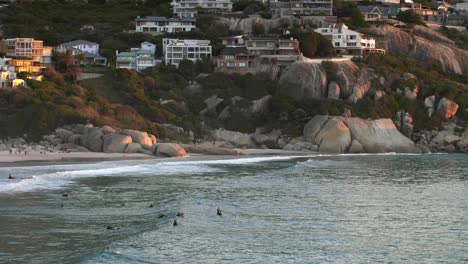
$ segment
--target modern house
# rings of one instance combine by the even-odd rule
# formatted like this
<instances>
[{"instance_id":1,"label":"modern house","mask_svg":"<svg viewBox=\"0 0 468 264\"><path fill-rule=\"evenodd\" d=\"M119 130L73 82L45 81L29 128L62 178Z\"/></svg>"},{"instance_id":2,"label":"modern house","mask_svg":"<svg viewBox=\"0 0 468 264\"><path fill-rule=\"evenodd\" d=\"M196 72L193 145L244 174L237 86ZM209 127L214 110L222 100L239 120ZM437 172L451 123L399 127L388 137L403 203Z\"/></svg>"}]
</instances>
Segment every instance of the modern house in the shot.
<instances>
[{"instance_id":1,"label":"modern house","mask_svg":"<svg viewBox=\"0 0 468 264\"><path fill-rule=\"evenodd\" d=\"M171 5L173 9L173 13L177 16L181 18L192 18L196 17L197 13L197 9L203 9L203 12L208 13L220 13L231 12L233 4L233 0L172 0Z\"/></svg>"},{"instance_id":2,"label":"modern house","mask_svg":"<svg viewBox=\"0 0 468 264\"><path fill-rule=\"evenodd\" d=\"M333 0L290 0L286 2L279 1L270 3L270 7L273 14L280 17L297 16L333 16Z\"/></svg>"},{"instance_id":3,"label":"modern house","mask_svg":"<svg viewBox=\"0 0 468 264\"><path fill-rule=\"evenodd\" d=\"M127 52L120 52L116 51L116 68L128 69L138 71L140 71L147 68L157 66L158 62L155 58L156 45L150 42L145 41L141 43L139 48L132 48Z\"/></svg>"},{"instance_id":4,"label":"modern house","mask_svg":"<svg viewBox=\"0 0 468 264\"><path fill-rule=\"evenodd\" d=\"M232 36L234 37L223 38L222 42L226 47L221 52L217 59L217 71L244 73L249 72L251 67L254 63L254 61L260 61L267 60L270 62L274 61L279 66L287 66L301 59L301 53L299 47L299 41L295 39L261 38L254 38L248 39L243 36Z\"/></svg>"},{"instance_id":5,"label":"modern house","mask_svg":"<svg viewBox=\"0 0 468 264\"><path fill-rule=\"evenodd\" d=\"M177 67L182 60L190 60L194 62L199 60L206 59L210 59L212 55L212 47L209 40L182 39L173 39L163 38L163 52L164 62L169 65L174 65Z\"/></svg>"},{"instance_id":6,"label":"modern house","mask_svg":"<svg viewBox=\"0 0 468 264\"><path fill-rule=\"evenodd\" d=\"M0 52L5 52L6 56L17 57L22 57L27 58L35 62L39 62L42 64L47 65L51 63L52 51L52 47L44 46L42 40L36 40L32 38L13 38L9 39L1 39Z\"/></svg>"},{"instance_id":7,"label":"modern house","mask_svg":"<svg viewBox=\"0 0 468 264\"><path fill-rule=\"evenodd\" d=\"M11 58L0 58L0 88L14 88L20 86L24 86L24 80L22 79L18 79L15 67L10 65Z\"/></svg>"},{"instance_id":8,"label":"modern house","mask_svg":"<svg viewBox=\"0 0 468 264\"><path fill-rule=\"evenodd\" d=\"M139 71L143 70L147 68L156 66L156 61L153 54L149 51L140 49L136 50L135 49L127 52L120 52L116 51L116 68L121 69L127 69L132 70Z\"/></svg>"},{"instance_id":9,"label":"modern house","mask_svg":"<svg viewBox=\"0 0 468 264\"><path fill-rule=\"evenodd\" d=\"M171 18L152 16L138 18L135 21L135 31L139 32L148 33L155 35L158 35L166 33L186 32L193 31L196 27L196 20L193 18Z\"/></svg>"},{"instance_id":10,"label":"modern house","mask_svg":"<svg viewBox=\"0 0 468 264\"><path fill-rule=\"evenodd\" d=\"M385 53L385 50L381 49L377 49L375 46L375 39L371 37L367 37L360 33L349 29L345 24L341 23L337 23L325 28L319 28L314 31L319 33L330 39L331 42L337 53L341 55L362 55L370 53Z\"/></svg>"},{"instance_id":11,"label":"modern house","mask_svg":"<svg viewBox=\"0 0 468 264\"><path fill-rule=\"evenodd\" d=\"M77 40L69 42L63 43L54 48L57 52L65 53L70 51L72 55L79 55L83 54L85 59L82 63L87 64L101 65L105 66L107 62L106 58L99 55L99 45L100 44L84 40Z\"/></svg>"}]
</instances>

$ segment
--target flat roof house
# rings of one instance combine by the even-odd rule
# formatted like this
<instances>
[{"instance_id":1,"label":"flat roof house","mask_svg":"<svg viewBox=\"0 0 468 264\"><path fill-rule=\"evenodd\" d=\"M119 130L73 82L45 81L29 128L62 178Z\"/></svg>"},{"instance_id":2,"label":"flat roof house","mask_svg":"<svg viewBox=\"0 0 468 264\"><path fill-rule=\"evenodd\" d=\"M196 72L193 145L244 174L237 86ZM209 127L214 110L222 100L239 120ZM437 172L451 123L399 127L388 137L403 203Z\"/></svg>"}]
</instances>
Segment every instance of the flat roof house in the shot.
<instances>
[{"instance_id":1,"label":"flat roof house","mask_svg":"<svg viewBox=\"0 0 468 264\"><path fill-rule=\"evenodd\" d=\"M177 67L182 60L190 60L194 62L199 60L206 59L210 59L212 55L212 47L209 40L183 39L173 39L163 38L163 52L164 62L169 65L174 65Z\"/></svg>"},{"instance_id":2,"label":"flat roof house","mask_svg":"<svg viewBox=\"0 0 468 264\"><path fill-rule=\"evenodd\" d=\"M233 0L172 0L171 5L172 6L174 15L175 15L181 18L192 18L196 17L198 8L202 8L204 12L209 13L222 13L231 12L233 4Z\"/></svg>"},{"instance_id":3,"label":"flat roof house","mask_svg":"<svg viewBox=\"0 0 468 264\"><path fill-rule=\"evenodd\" d=\"M42 40L36 40L33 38L12 38L8 39L1 39L0 51L5 53L7 57L8 56L19 57L26 57L34 61L39 62L43 64L50 64L52 55L52 47L44 46Z\"/></svg>"},{"instance_id":4,"label":"flat roof house","mask_svg":"<svg viewBox=\"0 0 468 264\"><path fill-rule=\"evenodd\" d=\"M152 16L138 18L135 21L135 31L140 32L156 35L167 33L186 32L193 31L196 27L196 20L193 18L171 18Z\"/></svg>"}]
</instances>

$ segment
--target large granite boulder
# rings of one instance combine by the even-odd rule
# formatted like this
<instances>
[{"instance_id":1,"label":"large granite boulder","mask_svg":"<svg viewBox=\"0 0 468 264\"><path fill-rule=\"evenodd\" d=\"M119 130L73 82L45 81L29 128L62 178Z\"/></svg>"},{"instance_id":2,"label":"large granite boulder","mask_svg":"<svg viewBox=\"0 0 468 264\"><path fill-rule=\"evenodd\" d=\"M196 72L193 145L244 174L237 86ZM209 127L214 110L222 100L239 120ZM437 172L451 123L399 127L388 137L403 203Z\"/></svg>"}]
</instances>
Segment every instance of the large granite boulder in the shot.
<instances>
[{"instance_id":1,"label":"large granite boulder","mask_svg":"<svg viewBox=\"0 0 468 264\"><path fill-rule=\"evenodd\" d=\"M153 141L152 140L146 132L139 131L127 129L126 129L122 131L121 134L129 136L132 138L132 142L139 143L137 144L144 145L149 145L149 146L153 145Z\"/></svg>"},{"instance_id":2,"label":"large granite boulder","mask_svg":"<svg viewBox=\"0 0 468 264\"><path fill-rule=\"evenodd\" d=\"M101 129L104 135L105 134L109 134L116 133L116 130L113 128L109 126L105 126L101 127Z\"/></svg>"},{"instance_id":3,"label":"large granite boulder","mask_svg":"<svg viewBox=\"0 0 468 264\"><path fill-rule=\"evenodd\" d=\"M350 132L348 128L343 121L337 118L331 118L325 125L315 137L315 142L319 144L319 151L325 153L343 153L347 151L347 149L351 143L351 137Z\"/></svg>"},{"instance_id":4,"label":"large granite boulder","mask_svg":"<svg viewBox=\"0 0 468 264\"><path fill-rule=\"evenodd\" d=\"M143 149L141 145L137 143L132 143L134 142L130 143L126 146L125 153L143 153Z\"/></svg>"},{"instance_id":5,"label":"large granite boulder","mask_svg":"<svg viewBox=\"0 0 468 264\"><path fill-rule=\"evenodd\" d=\"M456 103L446 98L442 98L439 102L438 104L437 111L441 118L447 120L451 118L456 114L459 107Z\"/></svg>"},{"instance_id":6,"label":"large granite boulder","mask_svg":"<svg viewBox=\"0 0 468 264\"><path fill-rule=\"evenodd\" d=\"M358 140L354 139L353 139L349 148L348 152L351 153L360 153L364 152L364 150L361 143Z\"/></svg>"},{"instance_id":7,"label":"large granite boulder","mask_svg":"<svg viewBox=\"0 0 468 264\"><path fill-rule=\"evenodd\" d=\"M400 133L391 119L365 120L358 118L350 118L344 120L344 121L350 130L353 138L359 141L362 145L365 152L376 153L390 152L411 153L419 153L420 151L411 140Z\"/></svg>"},{"instance_id":8,"label":"large granite boulder","mask_svg":"<svg viewBox=\"0 0 468 264\"><path fill-rule=\"evenodd\" d=\"M372 153L391 152L406 152L419 153L420 151L411 140L400 133L391 119L365 120L358 118L354 118L322 116L316 116L307 123L304 129L304 140L319 145L319 152L328 152L341 153L350 151L355 152L368 152Z\"/></svg>"},{"instance_id":9,"label":"large granite boulder","mask_svg":"<svg viewBox=\"0 0 468 264\"><path fill-rule=\"evenodd\" d=\"M315 140L316 136L321 130L329 119L329 116L325 115L315 115L304 127L303 133L304 141L313 143L314 144L318 144Z\"/></svg>"},{"instance_id":10,"label":"large granite boulder","mask_svg":"<svg viewBox=\"0 0 468 264\"><path fill-rule=\"evenodd\" d=\"M102 138L103 134L100 128L94 127L86 127L86 134L81 136L80 141L81 145L85 147L94 152L102 152L103 150L103 140Z\"/></svg>"},{"instance_id":11,"label":"large granite boulder","mask_svg":"<svg viewBox=\"0 0 468 264\"><path fill-rule=\"evenodd\" d=\"M319 64L303 62L296 62L289 66L281 76L278 85L278 93L280 94L287 95L298 101L311 98L327 98L327 78L325 73Z\"/></svg>"},{"instance_id":12,"label":"large granite boulder","mask_svg":"<svg viewBox=\"0 0 468 264\"><path fill-rule=\"evenodd\" d=\"M185 149L178 144L174 143L159 143L155 145L157 145L156 154L157 156L170 157L180 157L185 156L187 155Z\"/></svg>"},{"instance_id":13,"label":"large granite boulder","mask_svg":"<svg viewBox=\"0 0 468 264\"><path fill-rule=\"evenodd\" d=\"M128 144L132 143L132 139L130 136L118 134L108 134L103 136L103 152L108 153L124 153L126 149Z\"/></svg>"}]
</instances>

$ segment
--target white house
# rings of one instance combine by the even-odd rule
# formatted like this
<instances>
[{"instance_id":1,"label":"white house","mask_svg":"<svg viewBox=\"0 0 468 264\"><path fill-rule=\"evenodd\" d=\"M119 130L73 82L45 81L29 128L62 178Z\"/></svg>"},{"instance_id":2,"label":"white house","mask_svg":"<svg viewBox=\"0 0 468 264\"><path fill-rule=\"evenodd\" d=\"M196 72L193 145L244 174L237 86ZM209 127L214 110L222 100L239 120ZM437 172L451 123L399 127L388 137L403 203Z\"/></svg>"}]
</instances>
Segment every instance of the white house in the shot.
<instances>
[{"instance_id":1,"label":"white house","mask_svg":"<svg viewBox=\"0 0 468 264\"><path fill-rule=\"evenodd\" d=\"M77 55L82 53L85 52L98 55L99 53L99 44L97 43L92 42L84 40L77 40L69 42L63 43L54 48L56 51L64 53L71 50L73 55Z\"/></svg>"},{"instance_id":2,"label":"white house","mask_svg":"<svg viewBox=\"0 0 468 264\"><path fill-rule=\"evenodd\" d=\"M177 68L181 60L189 60L194 61L211 58L212 54L212 48L209 40L205 40L183 39L181 40L177 39L173 39L163 38L163 50L164 62L167 64L175 65Z\"/></svg>"},{"instance_id":3,"label":"white house","mask_svg":"<svg viewBox=\"0 0 468 264\"><path fill-rule=\"evenodd\" d=\"M100 44L84 40L76 40L69 42L63 43L54 48L57 52L67 53L65 52L69 51L73 55L78 55L83 54L85 57L84 64L106 65L107 59L99 55L99 45Z\"/></svg>"},{"instance_id":4,"label":"white house","mask_svg":"<svg viewBox=\"0 0 468 264\"><path fill-rule=\"evenodd\" d=\"M146 17L141 17L143 18L138 17L135 21L136 26L135 31L139 32L148 33L156 35L167 33L186 32L193 31L196 27L196 20L193 18L169 18L163 17L150 16Z\"/></svg>"},{"instance_id":5,"label":"white house","mask_svg":"<svg viewBox=\"0 0 468 264\"><path fill-rule=\"evenodd\" d=\"M325 28L319 28L314 31L319 33L330 39L333 46L337 52L337 54L342 54L361 55L369 53L385 53L385 50L381 49L376 49L375 44L375 39L371 37L366 37L361 33L349 29L346 25L342 23L337 23Z\"/></svg>"},{"instance_id":6,"label":"white house","mask_svg":"<svg viewBox=\"0 0 468 264\"><path fill-rule=\"evenodd\" d=\"M171 4L173 8L173 13L181 18L194 18L197 14L197 8L202 8L204 12L209 13L220 13L231 12L233 4L233 0L172 0Z\"/></svg>"}]
</instances>

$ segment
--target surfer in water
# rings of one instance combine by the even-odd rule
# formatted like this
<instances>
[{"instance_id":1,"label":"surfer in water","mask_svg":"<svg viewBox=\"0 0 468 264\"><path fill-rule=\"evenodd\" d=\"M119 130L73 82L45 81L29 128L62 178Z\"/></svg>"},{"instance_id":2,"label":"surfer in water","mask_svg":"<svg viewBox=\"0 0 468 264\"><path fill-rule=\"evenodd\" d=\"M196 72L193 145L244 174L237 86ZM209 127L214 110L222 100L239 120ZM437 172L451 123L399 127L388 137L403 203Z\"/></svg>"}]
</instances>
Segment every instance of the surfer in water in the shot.
<instances>
[{"instance_id":1,"label":"surfer in water","mask_svg":"<svg viewBox=\"0 0 468 264\"><path fill-rule=\"evenodd\" d=\"M186 215L182 212L177 212L176 216L180 217L184 217Z\"/></svg>"},{"instance_id":2,"label":"surfer in water","mask_svg":"<svg viewBox=\"0 0 468 264\"><path fill-rule=\"evenodd\" d=\"M16 179L16 177L15 177L10 174L9 175L8 179Z\"/></svg>"},{"instance_id":3,"label":"surfer in water","mask_svg":"<svg viewBox=\"0 0 468 264\"><path fill-rule=\"evenodd\" d=\"M218 216L222 216L222 210L219 208L217 208L217 214Z\"/></svg>"},{"instance_id":4,"label":"surfer in water","mask_svg":"<svg viewBox=\"0 0 468 264\"><path fill-rule=\"evenodd\" d=\"M174 220L173 222L173 226L177 226L178 224L177 220Z\"/></svg>"}]
</instances>

